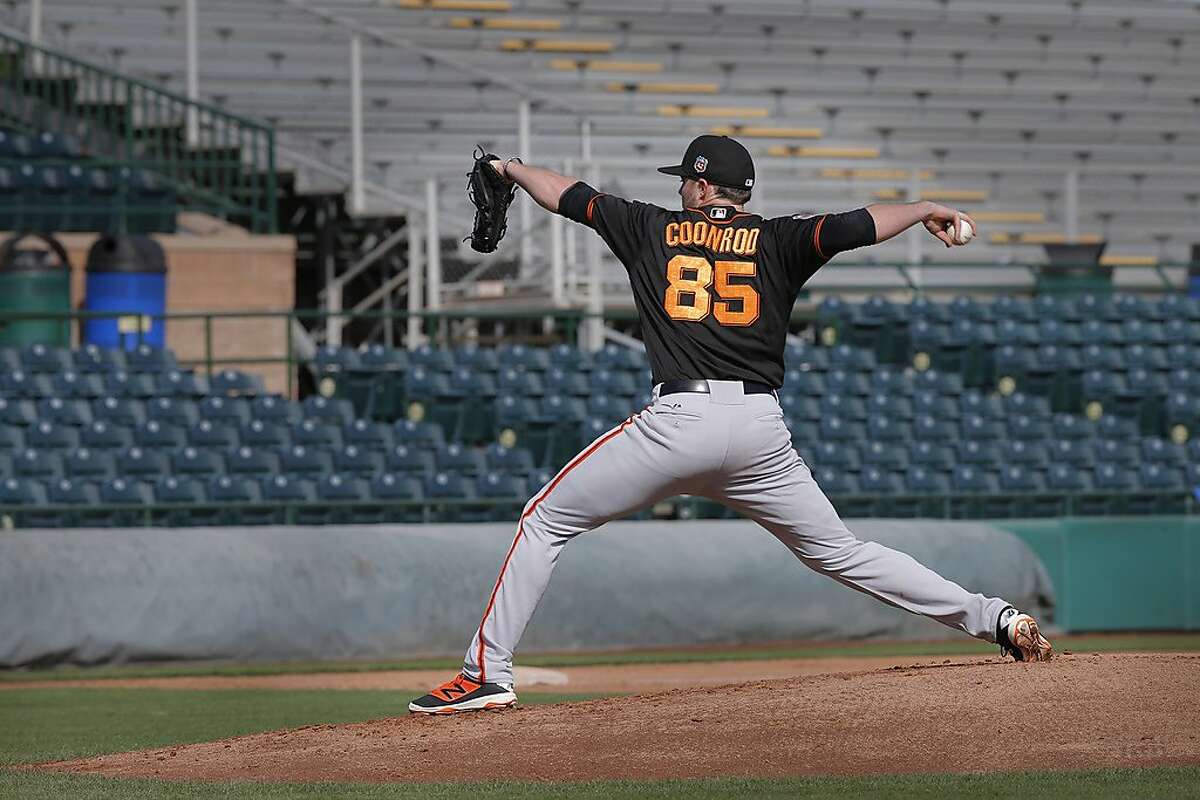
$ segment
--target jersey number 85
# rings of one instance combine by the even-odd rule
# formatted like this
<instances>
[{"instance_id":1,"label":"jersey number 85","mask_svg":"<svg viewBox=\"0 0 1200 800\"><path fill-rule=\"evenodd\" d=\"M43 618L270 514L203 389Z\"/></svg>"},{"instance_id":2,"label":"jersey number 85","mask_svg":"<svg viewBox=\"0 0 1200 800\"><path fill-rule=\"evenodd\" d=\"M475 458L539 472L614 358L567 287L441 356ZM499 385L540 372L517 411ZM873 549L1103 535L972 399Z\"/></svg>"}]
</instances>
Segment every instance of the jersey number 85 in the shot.
<instances>
[{"instance_id":1,"label":"jersey number 85","mask_svg":"<svg viewBox=\"0 0 1200 800\"><path fill-rule=\"evenodd\" d=\"M683 321L702 321L711 311L719 324L727 326L748 326L759 318L760 296L751 285L730 283L731 276L755 276L756 264L751 261L717 261L713 264L701 256L676 255L667 263L667 279L669 283L664 296L664 307L671 319ZM714 284L714 274L718 299L714 300L708 289ZM689 306L680 302L683 295L691 295L692 301Z\"/></svg>"}]
</instances>

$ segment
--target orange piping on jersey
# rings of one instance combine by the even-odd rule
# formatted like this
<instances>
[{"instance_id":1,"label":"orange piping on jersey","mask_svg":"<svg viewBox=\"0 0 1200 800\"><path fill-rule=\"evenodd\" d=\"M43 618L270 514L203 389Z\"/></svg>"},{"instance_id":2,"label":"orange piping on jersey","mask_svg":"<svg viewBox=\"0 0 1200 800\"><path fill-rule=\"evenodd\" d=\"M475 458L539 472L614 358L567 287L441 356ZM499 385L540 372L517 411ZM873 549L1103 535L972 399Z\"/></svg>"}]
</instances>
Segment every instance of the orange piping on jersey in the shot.
<instances>
[{"instance_id":1,"label":"orange piping on jersey","mask_svg":"<svg viewBox=\"0 0 1200 800\"><path fill-rule=\"evenodd\" d=\"M605 193L599 193L592 198L589 202L586 209L586 217L588 222L591 223L593 211L593 207L596 201L599 197L604 196Z\"/></svg>"},{"instance_id":2,"label":"orange piping on jersey","mask_svg":"<svg viewBox=\"0 0 1200 800\"><path fill-rule=\"evenodd\" d=\"M703 214L708 222L711 224L726 224L741 216L755 216L749 212L735 212L732 217L726 220L717 220L709 218L701 208L686 207L686 210L693 211Z\"/></svg>"},{"instance_id":3,"label":"orange piping on jersey","mask_svg":"<svg viewBox=\"0 0 1200 800\"><path fill-rule=\"evenodd\" d=\"M618 435L637 418L637 413L603 436L569 462L526 509L519 519L518 530L504 560L478 629L477 664L479 668L478 683L482 684L487 682L486 668L484 656L485 645L484 634L484 627L488 618L493 610L498 592L517 545L523 536L523 523L568 473L585 460L601 446Z\"/></svg>"},{"instance_id":4,"label":"orange piping on jersey","mask_svg":"<svg viewBox=\"0 0 1200 800\"><path fill-rule=\"evenodd\" d=\"M828 260L821 250L819 239L820 232L827 215L823 215L815 227L813 237L813 245L819 257L823 260Z\"/></svg>"}]
</instances>

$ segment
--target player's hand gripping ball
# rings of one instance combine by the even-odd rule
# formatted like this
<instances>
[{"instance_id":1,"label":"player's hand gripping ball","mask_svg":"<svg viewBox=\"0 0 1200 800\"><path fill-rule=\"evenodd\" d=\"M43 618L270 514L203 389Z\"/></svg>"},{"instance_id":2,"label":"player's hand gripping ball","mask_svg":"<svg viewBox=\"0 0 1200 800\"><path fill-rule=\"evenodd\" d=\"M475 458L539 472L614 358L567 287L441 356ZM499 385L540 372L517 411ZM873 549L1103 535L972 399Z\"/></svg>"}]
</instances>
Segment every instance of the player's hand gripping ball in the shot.
<instances>
[{"instance_id":1,"label":"player's hand gripping ball","mask_svg":"<svg viewBox=\"0 0 1200 800\"><path fill-rule=\"evenodd\" d=\"M973 239L975 234L970 222L965 218L960 216L958 219L958 232L955 231L955 225L953 221L947 224L945 230L955 245L965 245Z\"/></svg>"}]
</instances>

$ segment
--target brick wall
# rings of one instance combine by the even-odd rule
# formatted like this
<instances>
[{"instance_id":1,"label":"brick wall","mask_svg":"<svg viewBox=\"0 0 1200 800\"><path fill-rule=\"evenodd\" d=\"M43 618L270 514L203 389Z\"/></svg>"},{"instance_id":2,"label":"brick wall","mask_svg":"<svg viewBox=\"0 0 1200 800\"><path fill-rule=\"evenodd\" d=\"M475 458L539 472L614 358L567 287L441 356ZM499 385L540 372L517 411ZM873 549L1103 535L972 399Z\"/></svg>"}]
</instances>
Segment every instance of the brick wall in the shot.
<instances>
[{"instance_id":1,"label":"brick wall","mask_svg":"<svg viewBox=\"0 0 1200 800\"><path fill-rule=\"evenodd\" d=\"M164 248L168 264L167 312L254 311L291 311L294 306L295 243L292 237L227 233L213 236L159 235L154 237ZM287 318L266 319L214 319L212 327L213 358L245 358L284 357L287 353ZM204 320L171 320L167 330L167 343L180 360L202 360L205 356ZM85 285L85 266L88 249L97 237L90 234L64 234L59 236L72 263L72 306L82 307ZM262 375L270 391L284 393L287 387L287 370L284 364L245 364L232 366ZM197 372L203 372L204 364L197 364Z\"/></svg>"}]
</instances>

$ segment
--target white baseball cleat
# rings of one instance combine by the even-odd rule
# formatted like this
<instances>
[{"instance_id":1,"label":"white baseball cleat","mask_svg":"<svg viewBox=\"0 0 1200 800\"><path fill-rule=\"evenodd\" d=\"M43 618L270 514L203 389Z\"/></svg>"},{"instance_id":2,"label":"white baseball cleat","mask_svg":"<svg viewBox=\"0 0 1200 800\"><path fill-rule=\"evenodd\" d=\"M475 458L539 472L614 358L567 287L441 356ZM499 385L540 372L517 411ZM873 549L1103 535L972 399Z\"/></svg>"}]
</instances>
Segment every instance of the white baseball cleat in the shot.
<instances>
[{"instance_id":1,"label":"white baseball cleat","mask_svg":"<svg viewBox=\"0 0 1200 800\"><path fill-rule=\"evenodd\" d=\"M1012 655L1016 661L1051 661L1053 648L1050 642L1041 634L1037 621L1030 615L1018 612L1010 607L1001 612L997 625L997 642L1004 653Z\"/></svg>"}]
</instances>

